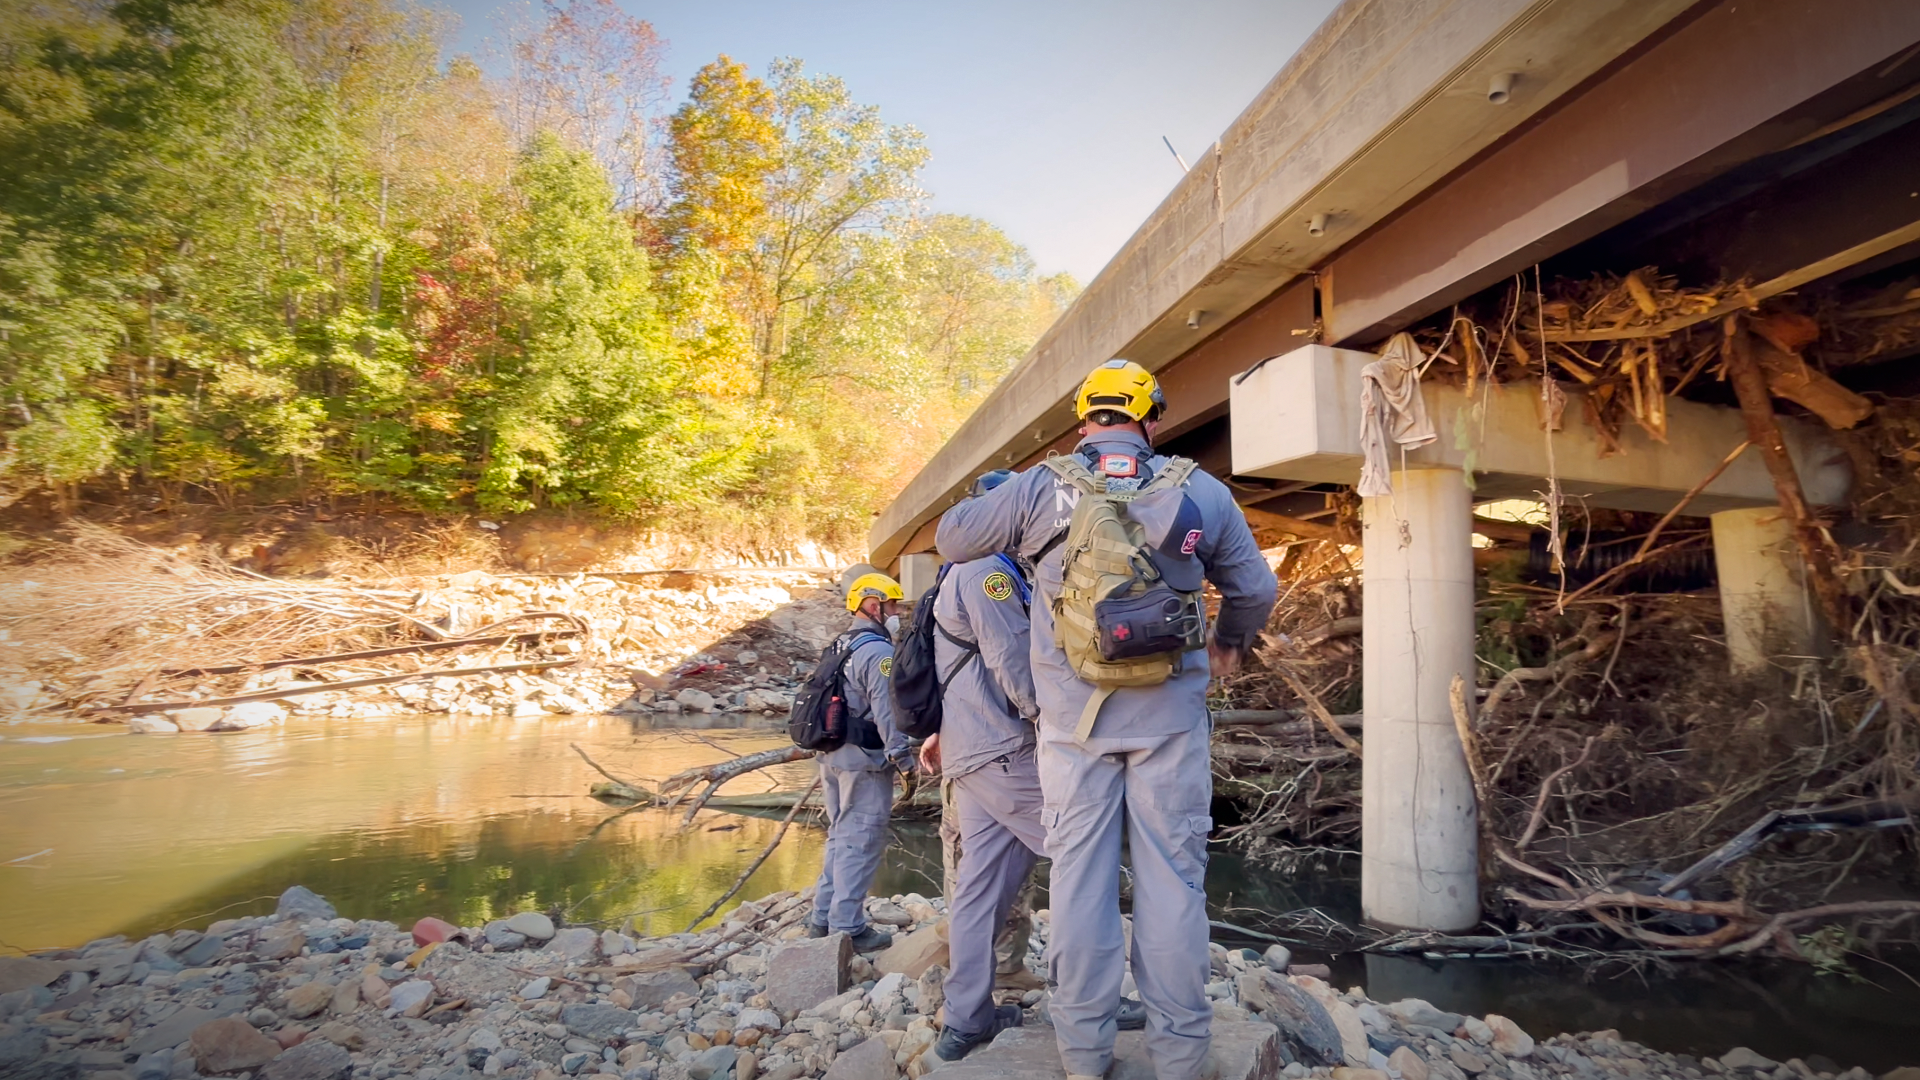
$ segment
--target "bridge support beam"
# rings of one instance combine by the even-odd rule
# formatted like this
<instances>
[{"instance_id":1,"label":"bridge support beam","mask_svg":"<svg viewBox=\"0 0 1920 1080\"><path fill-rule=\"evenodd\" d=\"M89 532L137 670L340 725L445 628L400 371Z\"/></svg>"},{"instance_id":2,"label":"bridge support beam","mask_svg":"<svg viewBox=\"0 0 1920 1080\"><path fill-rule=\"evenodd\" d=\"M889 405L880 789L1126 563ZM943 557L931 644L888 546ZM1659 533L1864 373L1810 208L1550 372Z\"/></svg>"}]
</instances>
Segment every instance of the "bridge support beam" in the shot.
<instances>
[{"instance_id":1,"label":"bridge support beam","mask_svg":"<svg viewBox=\"0 0 1920 1080\"><path fill-rule=\"evenodd\" d=\"M1443 468L1393 472L1393 496L1365 500L1363 508L1363 697L1362 911L1368 922L1399 928L1452 931L1468 929L1479 921L1476 797L1450 708L1450 684L1457 674L1471 687L1475 679L1475 629L1471 499L1460 470Z\"/></svg>"},{"instance_id":2,"label":"bridge support beam","mask_svg":"<svg viewBox=\"0 0 1920 1080\"><path fill-rule=\"evenodd\" d=\"M1803 567L1790 525L1777 506L1725 510L1711 515L1713 544L1730 663L1735 674L1762 671L1776 657L1817 657L1829 640L1822 616L1804 578Z\"/></svg>"}]
</instances>

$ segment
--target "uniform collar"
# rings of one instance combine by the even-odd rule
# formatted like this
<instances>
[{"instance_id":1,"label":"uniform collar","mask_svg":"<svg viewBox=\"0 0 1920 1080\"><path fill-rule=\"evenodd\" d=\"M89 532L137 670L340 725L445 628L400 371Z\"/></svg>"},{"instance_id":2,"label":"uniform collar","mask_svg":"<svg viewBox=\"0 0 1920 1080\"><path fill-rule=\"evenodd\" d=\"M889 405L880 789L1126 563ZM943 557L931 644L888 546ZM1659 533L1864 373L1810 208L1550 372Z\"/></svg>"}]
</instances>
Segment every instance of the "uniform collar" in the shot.
<instances>
[{"instance_id":1,"label":"uniform collar","mask_svg":"<svg viewBox=\"0 0 1920 1080\"><path fill-rule=\"evenodd\" d=\"M850 619L849 632L868 630L887 636L887 631L884 625L857 613Z\"/></svg>"},{"instance_id":2,"label":"uniform collar","mask_svg":"<svg viewBox=\"0 0 1920 1080\"><path fill-rule=\"evenodd\" d=\"M1110 431L1084 437L1076 447L1077 452L1092 449L1096 452L1123 453L1143 459L1153 456L1152 448L1144 437L1132 431Z\"/></svg>"}]
</instances>

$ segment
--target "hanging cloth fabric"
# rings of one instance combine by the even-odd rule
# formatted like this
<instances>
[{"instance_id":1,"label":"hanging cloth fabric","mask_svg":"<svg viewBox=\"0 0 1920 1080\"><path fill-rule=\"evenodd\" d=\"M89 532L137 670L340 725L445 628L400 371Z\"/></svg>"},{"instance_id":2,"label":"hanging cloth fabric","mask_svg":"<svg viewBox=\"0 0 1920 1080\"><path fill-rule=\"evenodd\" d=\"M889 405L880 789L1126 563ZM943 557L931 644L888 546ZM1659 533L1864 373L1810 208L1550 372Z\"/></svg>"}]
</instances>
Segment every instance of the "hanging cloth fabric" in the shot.
<instances>
[{"instance_id":1,"label":"hanging cloth fabric","mask_svg":"<svg viewBox=\"0 0 1920 1080\"><path fill-rule=\"evenodd\" d=\"M1365 498L1390 495L1391 448L1414 449L1434 441L1438 435L1427 413L1418 380L1424 356L1411 334L1403 332L1393 335L1375 361L1362 368L1361 423L1362 470L1357 493Z\"/></svg>"}]
</instances>

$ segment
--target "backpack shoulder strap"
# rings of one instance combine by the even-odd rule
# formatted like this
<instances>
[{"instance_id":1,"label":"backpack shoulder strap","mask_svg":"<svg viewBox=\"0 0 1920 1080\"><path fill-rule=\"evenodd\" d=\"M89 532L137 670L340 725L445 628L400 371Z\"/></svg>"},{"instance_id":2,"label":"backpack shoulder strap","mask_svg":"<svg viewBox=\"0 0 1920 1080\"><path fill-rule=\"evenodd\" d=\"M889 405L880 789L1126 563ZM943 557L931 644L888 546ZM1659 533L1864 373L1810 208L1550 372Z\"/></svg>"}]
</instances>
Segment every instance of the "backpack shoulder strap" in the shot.
<instances>
[{"instance_id":1,"label":"backpack shoulder strap","mask_svg":"<svg viewBox=\"0 0 1920 1080\"><path fill-rule=\"evenodd\" d=\"M1166 488L1184 486L1197 468L1197 464L1193 459L1182 457L1172 457L1141 489L1141 494Z\"/></svg>"},{"instance_id":2,"label":"backpack shoulder strap","mask_svg":"<svg viewBox=\"0 0 1920 1080\"><path fill-rule=\"evenodd\" d=\"M1085 493L1102 493L1105 489L1105 481L1096 475L1078 455L1054 455L1042 460L1040 464Z\"/></svg>"}]
</instances>

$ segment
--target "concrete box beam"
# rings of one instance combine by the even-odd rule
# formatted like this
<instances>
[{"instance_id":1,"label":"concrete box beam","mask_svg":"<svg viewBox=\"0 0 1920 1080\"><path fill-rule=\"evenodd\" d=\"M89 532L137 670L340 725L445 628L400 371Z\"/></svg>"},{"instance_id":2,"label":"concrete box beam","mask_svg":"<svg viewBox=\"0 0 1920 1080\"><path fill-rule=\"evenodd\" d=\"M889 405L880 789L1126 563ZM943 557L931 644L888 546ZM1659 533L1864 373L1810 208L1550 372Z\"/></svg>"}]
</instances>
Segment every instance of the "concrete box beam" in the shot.
<instances>
[{"instance_id":1,"label":"concrete box beam","mask_svg":"<svg viewBox=\"0 0 1920 1080\"><path fill-rule=\"evenodd\" d=\"M942 562L937 554L921 553L901 556L898 578L907 602L917 602L934 585Z\"/></svg>"},{"instance_id":2,"label":"concrete box beam","mask_svg":"<svg viewBox=\"0 0 1920 1080\"><path fill-rule=\"evenodd\" d=\"M1429 382L1421 388L1439 439L1404 456L1408 468L1472 468L1474 500L1538 497L1549 474L1557 474L1564 494L1598 507L1657 512L1668 510L1747 436L1739 410L1672 398L1668 402L1668 441L1661 445L1629 421L1620 434L1623 453L1602 459L1597 435L1583 420L1579 390L1563 382L1567 398L1562 429L1552 435L1552 459L1541 423L1538 382L1529 381L1482 388L1470 402L1461 388ZM1271 359L1231 387L1233 471L1240 475L1313 482L1357 483L1361 464L1361 369L1376 359L1372 354L1314 345ZM1781 417L1781 425L1810 503L1832 505L1844 497L1851 477L1847 459L1820 428ZM1743 455L1688 505L1694 515L1775 504L1777 496L1759 453Z\"/></svg>"}]
</instances>

